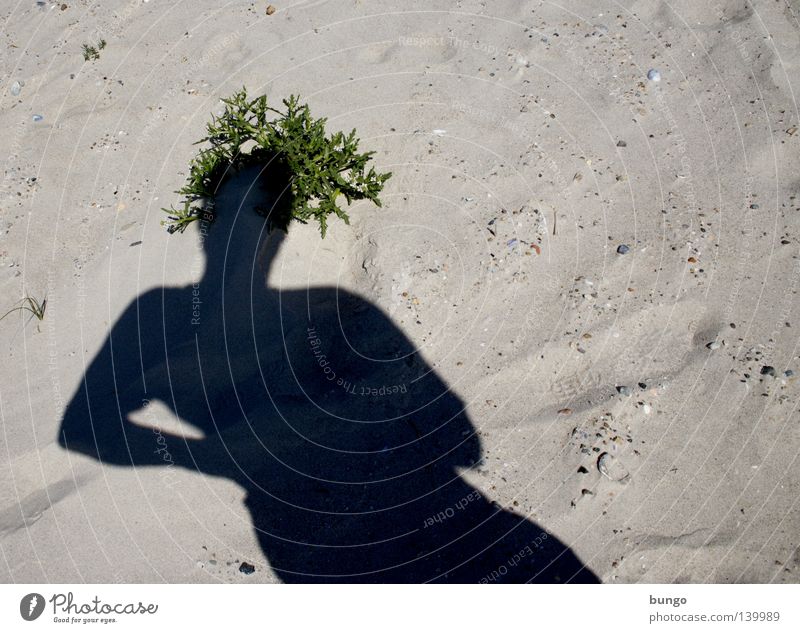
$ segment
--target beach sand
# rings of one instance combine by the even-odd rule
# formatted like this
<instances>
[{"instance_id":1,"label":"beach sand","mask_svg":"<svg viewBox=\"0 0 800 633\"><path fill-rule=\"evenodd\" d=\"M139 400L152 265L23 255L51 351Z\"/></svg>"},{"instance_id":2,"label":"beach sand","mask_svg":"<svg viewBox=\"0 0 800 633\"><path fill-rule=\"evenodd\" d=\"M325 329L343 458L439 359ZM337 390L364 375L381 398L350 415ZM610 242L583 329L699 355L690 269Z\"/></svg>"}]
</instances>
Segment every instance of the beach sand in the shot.
<instances>
[{"instance_id":1,"label":"beach sand","mask_svg":"<svg viewBox=\"0 0 800 633\"><path fill-rule=\"evenodd\" d=\"M406 369L448 393L441 407L464 407L455 436L473 443L457 458L426 444L426 431L413 440L457 478L456 504L431 503L414 515L420 535L429 517L448 530L495 506L509 522L564 546L599 582L799 582L800 574L799 353L797 349L800 215L798 196L800 9L796 2L478 2L321 0L280 4L267 16L266 3L96 2L9 2L2 10L2 184L0 214L0 312L25 295L48 299L43 321L18 312L0 322L4 361L0 370L0 582L275 582L314 579L315 559L265 541L284 525L330 546L388 539L392 522L362 518L394 500L405 484L355 490L356 475L379 477L362 459L352 473L338 461L306 457L300 439L340 451L386 449L372 427L366 440L349 424L300 398L275 355L286 351L310 377L324 371L304 342L303 296L339 316L344 331L366 322L413 351ZM192 342L192 286L228 258L205 255L198 226L171 236L160 225L162 207L177 203L188 163L219 100L243 86L274 101L299 93L334 131L355 128L378 169L391 171L379 209L363 201L350 207L351 225L335 220L323 241L316 227L295 225L268 263L269 306L290 306L267 314L270 347L265 382L282 377L276 398L235 408L260 420L288 410L303 428L260 434L239 422L223 432L175 414L172 399L222 397L231 357L243 358L256 343L243 336L196 381L186 383L180 359L129 414L150 459L107 458L59 439L66 413L79 398L83 378L121 317L169 289L178 309L122 330L114 370L136 374L138 345L173 327ZM352 384L354 412L404 416L419 399L394 397L404 385L376 359L358 356L377 368ZM535 568L528 535L466 579L493 582ZM266 462L288 454L320 473L282 476ZM210 296L199 307L207 338L225 330ZM393 580L465 580L441 565ZM292 508L305 501L324 513L302 530ZM177 437L216 456L194 466ZM391 554L399 567L419 553L398 541ZM354 567L333 557L318 563L320 575ZM96 60L84 61L81 45L107 41ZM251 284L238 292L265 292L255 264ZM233 230L232 250L258 244ZM370 557L359 581L380 580ZM457 544L446 565L469 555ZM217 466L232 445L235 465ZM349 491L320 489L346 479ZM240 303L233 319L249 315L248 303ZM413 494L432 492L420 478ZM430 481L450 485L438 470ZM253 479L233 474L238 463Z\"/></svg>"}]
</instances>

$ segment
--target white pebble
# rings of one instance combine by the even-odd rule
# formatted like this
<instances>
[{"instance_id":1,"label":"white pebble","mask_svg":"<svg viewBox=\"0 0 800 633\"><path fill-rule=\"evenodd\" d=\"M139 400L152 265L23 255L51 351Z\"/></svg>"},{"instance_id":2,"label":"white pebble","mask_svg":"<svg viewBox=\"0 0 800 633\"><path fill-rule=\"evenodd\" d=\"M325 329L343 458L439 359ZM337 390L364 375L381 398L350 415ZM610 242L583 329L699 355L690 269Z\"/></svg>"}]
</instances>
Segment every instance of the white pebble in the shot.
<instances>
[{"instance_id":1,"label":"white pebble","mask_svg":"<svg viewBox=\"0 0 800 633\"><path fill-rule=\"evenodd\" d=\"M654 69L650 69L647 74L647 78L652 81L657 82L661 81L661 74L658 70Z\"/></svg>"}]
</instances>

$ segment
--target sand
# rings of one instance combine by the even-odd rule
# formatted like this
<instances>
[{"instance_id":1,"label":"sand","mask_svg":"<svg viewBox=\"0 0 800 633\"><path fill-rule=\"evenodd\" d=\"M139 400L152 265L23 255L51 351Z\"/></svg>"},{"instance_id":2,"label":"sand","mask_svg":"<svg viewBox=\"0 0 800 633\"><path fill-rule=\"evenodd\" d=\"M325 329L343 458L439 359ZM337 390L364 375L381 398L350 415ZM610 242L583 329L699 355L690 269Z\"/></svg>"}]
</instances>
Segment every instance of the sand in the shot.
<instances>
[{"instance_id":1,"label":"sand","mask_svg":"<svg viewBox=\"0 0 800 633\"><path fill-rule=\"evenodd\" d=\"M264 2L93 2L6 3L2 10L2 197L0 203L0 310L26 295L48 299L43 322L17 313L0 322L4 361L0 370L0 582L15 582L565 581L778 583L800 581L800 465L798 461L798 247L798 10L796 2L477 2L323 0L282 4L269 16ZM173 203L206 122L224 97L243 86L274 101L298 92L333 129L356 129L379 169L392 171L380 209L361 202L350 208L351 226L335 221L323 242L314 226L293 226L281 244L258 259L260 224L233 187L206 262L198 226L170 237L160 225L162 207ZM148 366L149 391L121 383L143 379L137 349L157 349L165 334L182 342L167 365ZM81 389L88 370L98 401L126 406L81 415ZM192 296L199 297L205 371L196 379ZM174 412L179 401L222 412L214 423ZM503 526L461 541L462 532L491 514ZM84 61L80 45L107 41L97 60ZM231 283L207 287L226 261ZM438 542L449 547L441 557L417 564ZM557 547L563 570L543 569ZM258 375L249 359L257 347L264 361ZM228 381L248 393L238 405ZM495 550L493 533L514 532ZM324 353L337 379L326 384ZM365 427L363 415L392 424ZM104 360L112 330L117 351ZM452 421L438 438L436 420Z\"/></svg>"}]
</instances>

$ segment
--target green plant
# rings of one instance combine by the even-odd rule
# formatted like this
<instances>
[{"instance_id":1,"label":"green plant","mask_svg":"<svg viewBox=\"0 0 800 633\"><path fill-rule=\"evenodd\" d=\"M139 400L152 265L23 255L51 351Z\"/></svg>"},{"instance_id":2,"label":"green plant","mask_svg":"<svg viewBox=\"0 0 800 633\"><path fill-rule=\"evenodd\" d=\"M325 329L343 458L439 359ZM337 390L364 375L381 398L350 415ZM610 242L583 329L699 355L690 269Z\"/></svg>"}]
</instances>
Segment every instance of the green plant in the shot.
<instances>
[{"instance_id":1,"label":"green plant","mask_svg":"<svg viewBox=\"0 0 800 633\"><path fill-rule=\"evenodd\" d=\"M97 60L100 57L99 50L103 50L107 44L106 40L102 39L98 43L96 47L88 44L83 44L82 47L83 56L85 61Z\"/></svg>"},{"instance_id":2,"label":"green plant","mask_svg":"<svg viewBox=\"0 0 800 633\"><path fill-rule=\"evenodd\" d=\"M27 296L17 302L19 304L7 311L0 319L0 321L16 311L28 311L40 321L43 321L47 303L46 297L41 303L33 297Z\"/></svg>"},{"instance_id":3,"label":"green plant","mask_svg":"<svg viewBox=\"0 0 800 633\"><path fill-rule=\"evenodd\" d=\"M84 60L88 61L100 58L99 57L99 53L95 47L87 44L83 44L82 48Z\"/></svg>"},{"instance_id":4,"label":"green plant","mask_svg":"<svg viewBox=\"0 0 800 633\"><path fill-rule=\"evenodd\" d=\"M269 176L282 190L278 205L271 209L261 211L267 218L271 227L286 230L293 219L303 223L316 219L324 238L328 224L328 217L332 214L349 224L349 217L337 202L342 195L349 205L353 200L368 199L378 206L382 206L378 196L391 173L379 173L367 165L375 152L359 153L356 132L326 134L326 118L314 119L307 104L300 104L300 98L294 95L283 101L284 111L268 106L266 95L250 100L243 88L224 101L224 111L207 125L207 135L197 143L208 143L191 161L186 183L177 193L183 197L181 206L165 208L168 218L161 223L171 232L181 232L191 223L206 213L213 218L213 203L216 192L226 176L247 165L256 164L264 165ZM251 149L242 148L246 143Z\"/></svg>"}]
</instances>

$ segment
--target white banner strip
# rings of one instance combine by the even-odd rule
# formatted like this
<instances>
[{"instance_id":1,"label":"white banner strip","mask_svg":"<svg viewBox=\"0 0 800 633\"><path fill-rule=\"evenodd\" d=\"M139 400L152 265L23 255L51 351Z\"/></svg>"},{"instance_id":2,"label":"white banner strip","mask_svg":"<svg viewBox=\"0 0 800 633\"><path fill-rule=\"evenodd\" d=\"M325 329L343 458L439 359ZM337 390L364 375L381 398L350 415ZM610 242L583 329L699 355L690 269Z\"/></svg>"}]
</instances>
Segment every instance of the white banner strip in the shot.
<instances>
[{"instance_id":1,"label":"white banner strip","mask_svg":"<svg viewBox=\"0 0 800 633\"><path fill-rule=\"evenodd\" d=\"M497 631L500 626L518 631L562 630L582 626L594 633L605 631L690 630L799 631L799 586L725 585L493 586L472 585L418 586L154 585L0 585L0 631L89 630L102 626L103 630L142 632L202 630L250 630L367 632L371 633L429 631L440 625L450 631Z\"/></svg>"}]
</instances>

